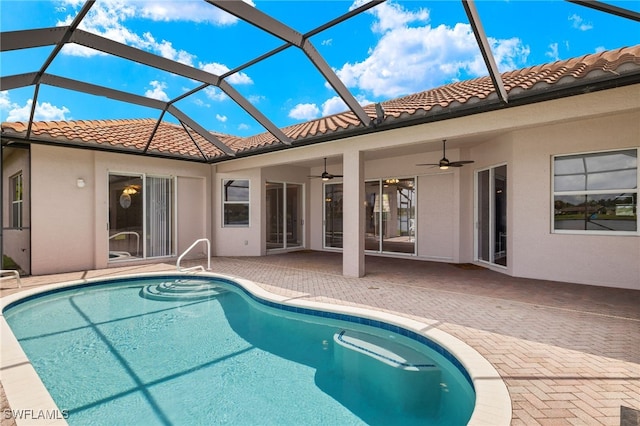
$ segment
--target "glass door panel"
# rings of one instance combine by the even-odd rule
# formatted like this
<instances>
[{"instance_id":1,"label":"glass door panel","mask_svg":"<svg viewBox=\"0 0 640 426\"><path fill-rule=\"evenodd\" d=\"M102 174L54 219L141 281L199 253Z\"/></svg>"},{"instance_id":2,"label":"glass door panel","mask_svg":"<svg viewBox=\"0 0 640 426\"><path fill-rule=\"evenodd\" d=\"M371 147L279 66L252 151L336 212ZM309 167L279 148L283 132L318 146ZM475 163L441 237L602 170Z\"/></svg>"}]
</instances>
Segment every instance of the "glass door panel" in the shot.
<instances>
[{"instance_id":1,"label":"glass door panel","mask_svg":"<svg viewBox=\"0 0 640 426\"><path fill-rule=\"evenodd\" d=\"M302 204L302 185L296 184L286 184L286 224L285 228L287 233L286 246L288 248L302 246L302 238L303 234L302 227L303 223L301 215L303 211Z\"/></svg>"},{"instance_id":2,"label":"glass door panel","mask_svg":"<svg viewBox=\"0 0 640 426\"><path fill-rule=\"evenodd\" d=\"M484 170L477 173L477 214L478 218L477 229L477 246L478 260L491 261L490 251L491 231L491 224L490 217L491 213L490 204L490 170Z\"/></svg>"},{"instance_id":3,"label":"glass door panel","mask_svg":"<svg viewBox=\"0 0 640 426\"><path fill-rule=\"evenodd\" d=\"M153 177L147 177L145 186L146 200L146 229L147 233L146 242L146 257L153 257L172 256L173 252L173 179L169 178Z\"/></svg>"},{"instance_id":4,"label":"glass door panel","mask_svg":"<svg viewBox=\"0 0 640 426\"><path fill-rule=\"evenodd\" d=\"M503 266L507 266L507 165L501 166L477 172L476 177L477 192L476 199L476 251L478 260Z\"/></svg>"},{"instance_id":5,"label":"glass door panel","mask_svg":"<svg viewBox=\"0 0 640 426\"><path fill-rule=\"evenodd\" d=\"M494 263L507 267L507 167L505 165L495 168L494 173L494 186L495 198L494 202L495 208L495 229L494 238L495 242L494 251Z\"/></svg>"},{"instance_id":6,"label":"glass door panel","mask_svg":"<svg viewBox=\"0 0 640 426\"><path fill-rule=\"evenodd\" d=\"M343 246L343 186L341 182L337 184L325 184L325 189L324 193L325 197L324 203L325 207L324 213L325 217L324 224L325 228L324 235L324 243L325 247L334 248L342 248Z\"/></svg>"},{"instance_id":7,"label":"glass door panel","mask_svg":"<svg viewBox=\"0 0 640 426\"><path fill-rule=\"evenodd\" d=\"M416 204L415 179L411 178L398 179L398 178L381 180L365 183L365 208L366 212L365 235L365 250L381 252L415 254L415 208Z\"/></svg>"},{"instance_id":8,"label":"glass door panel","mask_svg":"<svg viewBox=\"0 0 640 426\"><path fill-rule=\"evenodd\" d=\"M304 246L303 216L304 212L303 207L303 185L297 184L266 182L266 189L265 205L267 230L266 241L266 246L267 250L278 249L284 249Z\"/></svg>"},{"instance_id":9,"label":"glass door panel","mask_svg":"<svg viewBox=\"0 0 640 426\"><path fill-rule=\"evenodd\" d=\"M413 254L415 251L415 198L414 179L394 179L383 180L382 185L382 209L381 213L382 233L382 252L407 253Z\"/></svg>"},{"instance_id":10,"label":"glass door panel","mask_svg":"<svg viewBox=\"0 0 640 426\"><path fill-rule=\"evenodd\" d=\"M267 216L266 224L267 228L266 243L267 250L272 249L284 248L284 205L283 201L284 191L284 184L267 182L266 187L266 212Z\"/></svg>"},{"instance_id":11,"label":"glass door panel","mask_svg":"<svg viewBox=\"0 0 640 426\"><path fill-rule=\"evenodd\" d=\"M112 261L143 257L143 214L144 210L143 185L142 176L131 176L110 174L109 179L109 258Z\"/></svg>"},{"instance_id":12,"label":"glass door panel","mask_svg":"<svg viewBox=\"0 0 640 426\"><path fill-rule=\"evenodd\" d=\"M381 234L383 230L381 226L380 215L384 210L385 208L380 191L380 185L379 181L365 182L365 250L376 251L381 251Z\"/></svg>"}]
</instances>

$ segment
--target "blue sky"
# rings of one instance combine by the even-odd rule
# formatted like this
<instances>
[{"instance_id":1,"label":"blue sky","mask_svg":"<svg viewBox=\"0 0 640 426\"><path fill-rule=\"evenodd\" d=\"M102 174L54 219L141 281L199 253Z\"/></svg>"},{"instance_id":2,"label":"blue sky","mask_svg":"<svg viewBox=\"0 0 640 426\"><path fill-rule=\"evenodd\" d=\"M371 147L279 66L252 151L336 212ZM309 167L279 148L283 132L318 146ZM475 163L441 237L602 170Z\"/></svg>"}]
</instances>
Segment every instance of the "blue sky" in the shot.
<instances>
[{"instance_id":1,"label":"blue sky","mask_svg":"<svg viewBox=\"0 0 640 426\"><path fill-rule=\"evenodd\" d=\"M488 74L460 0L420 1L389 0L375 8L312 37L311 41L361 104L383 101L450 83ZM127 1L97 0L80 28L219 75L283 44L280 40L202 1ZM536 1L518 0L480 0L475 2L501 72L640 43L640 23L559 0ZM231 77L226 80L276 125L282 127L346 110L345 105L299 48L292 47ZM67 45L54 60L46 73L62 76L162 100L172 99L200 85L192 80L75 45ZM57 120L158 118L161 111L43 85L37 99L36 120ZM208 130L241 136L247 136L265 132L264 128L217 88L210 87L178 102L176 106ZM0 0L1 31L11 31L68 25L84 2L80 0L46 1L8 1ZM360 1L254 1L252 5L301 33L311 30L359 5ZM0 68L2 76L38 71L53 48L44 47L1 53ZM0 120L5 121L26 121L35 92L32 86L0 93ZM640 1L608 1L609 4L640 12Z\"/></svg>"}]
</instances>

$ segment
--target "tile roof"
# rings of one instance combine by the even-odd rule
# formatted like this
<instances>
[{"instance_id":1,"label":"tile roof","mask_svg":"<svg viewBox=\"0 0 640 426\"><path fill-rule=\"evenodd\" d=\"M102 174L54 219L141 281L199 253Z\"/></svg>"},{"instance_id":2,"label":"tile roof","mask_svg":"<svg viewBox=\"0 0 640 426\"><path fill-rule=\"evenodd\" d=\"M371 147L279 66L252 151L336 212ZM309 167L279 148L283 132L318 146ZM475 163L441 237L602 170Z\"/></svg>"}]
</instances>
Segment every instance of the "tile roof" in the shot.
<instances>
[{"instance_id":1,"label":"tile roof","mask_svg":"<svg viewBox=\"0 0 640 426\"><path fill-rule=\"evenodd\" d=\"M141 153L146 150L147 154L205 161L223 159L227 155L189 127L163 122L153 132L158 122L154 119L90 120L51 122L33 122L30 139L49 142ZM640 81L640 45L637 45L502 73L501 77L510 99L524 98L554 88L577 85L588 82L614 80L626 75L636 76L635 82ZM454 108L500 103L491 80L488 76L454 83L380 103L386 115L378 126L434 115L445 110L450 113ZM295 143L324 136L337 139L350 130L367 130L354 113L349 111L282 128L283 133ZM282 144L272 134L266 132L254 136L243 138L222 134L212 133L215 137L238 153L256 152ZM26 139L27 123L17 122L3 122L2 127L2 138ZM365 111L372 119L376 119L375 104L364 106Z\"/></svg>"}]
</instances>

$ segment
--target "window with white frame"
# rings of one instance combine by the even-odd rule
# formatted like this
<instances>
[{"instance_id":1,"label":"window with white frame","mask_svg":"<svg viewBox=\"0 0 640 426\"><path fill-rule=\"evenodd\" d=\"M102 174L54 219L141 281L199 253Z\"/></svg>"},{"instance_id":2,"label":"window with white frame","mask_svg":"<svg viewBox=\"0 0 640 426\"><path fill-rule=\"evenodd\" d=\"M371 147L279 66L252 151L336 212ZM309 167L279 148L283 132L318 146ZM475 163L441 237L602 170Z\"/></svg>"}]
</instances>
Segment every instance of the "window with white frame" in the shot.
<instances>
[{"instance_id":1,"label":"window with white frame","mask_svg":"<svg viewBox=\"0 0 640 426\"><path fill-rule=\"evenodd\" d=\"M638 232L638 148L612 151L558 156L553 157L553 232L588 233L610 233L621 234Z\"/></svg>"},{"instance_id":2,"label":"window with white frame","mask_svg":"<svg viewBox=\"0 0 640 426\"><path fill-rule=\"evenodd\" d=\"M223 182L223 226L228 227L236 226L245 227L249 226L249 180L225 179Z\"/></svg>"},{"instance_id":3,"label":"window with white frame","mask_svg":"<svg viewBox=\"0 0 640 426\"><path fill-rule=\"evenodd\" d=\"M22 228L23 223L22 219L23 203L23 177L22 172L10 177L11 202L11 206L10 223L12 228Z\"/></svg>"}]
</instances>

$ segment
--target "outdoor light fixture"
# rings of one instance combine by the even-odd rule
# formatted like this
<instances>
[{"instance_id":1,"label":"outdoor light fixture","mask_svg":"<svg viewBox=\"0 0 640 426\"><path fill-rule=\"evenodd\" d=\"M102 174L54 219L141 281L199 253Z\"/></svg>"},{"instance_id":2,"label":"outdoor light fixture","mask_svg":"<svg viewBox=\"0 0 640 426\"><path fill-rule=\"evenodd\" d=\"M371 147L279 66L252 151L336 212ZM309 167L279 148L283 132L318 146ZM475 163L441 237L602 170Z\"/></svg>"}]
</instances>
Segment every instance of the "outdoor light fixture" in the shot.
<instances>
[{"instance_id":1,"label":"outdoor light fixture","mask_svg":"<svg viewBox=\"0 0 640 426\"><path fill-rule=\"evenodd\" d=\"M82 178L78 178L76 183L78 188L84 188L85 186L85 180Z\"/></svg>"}]
</instances>

